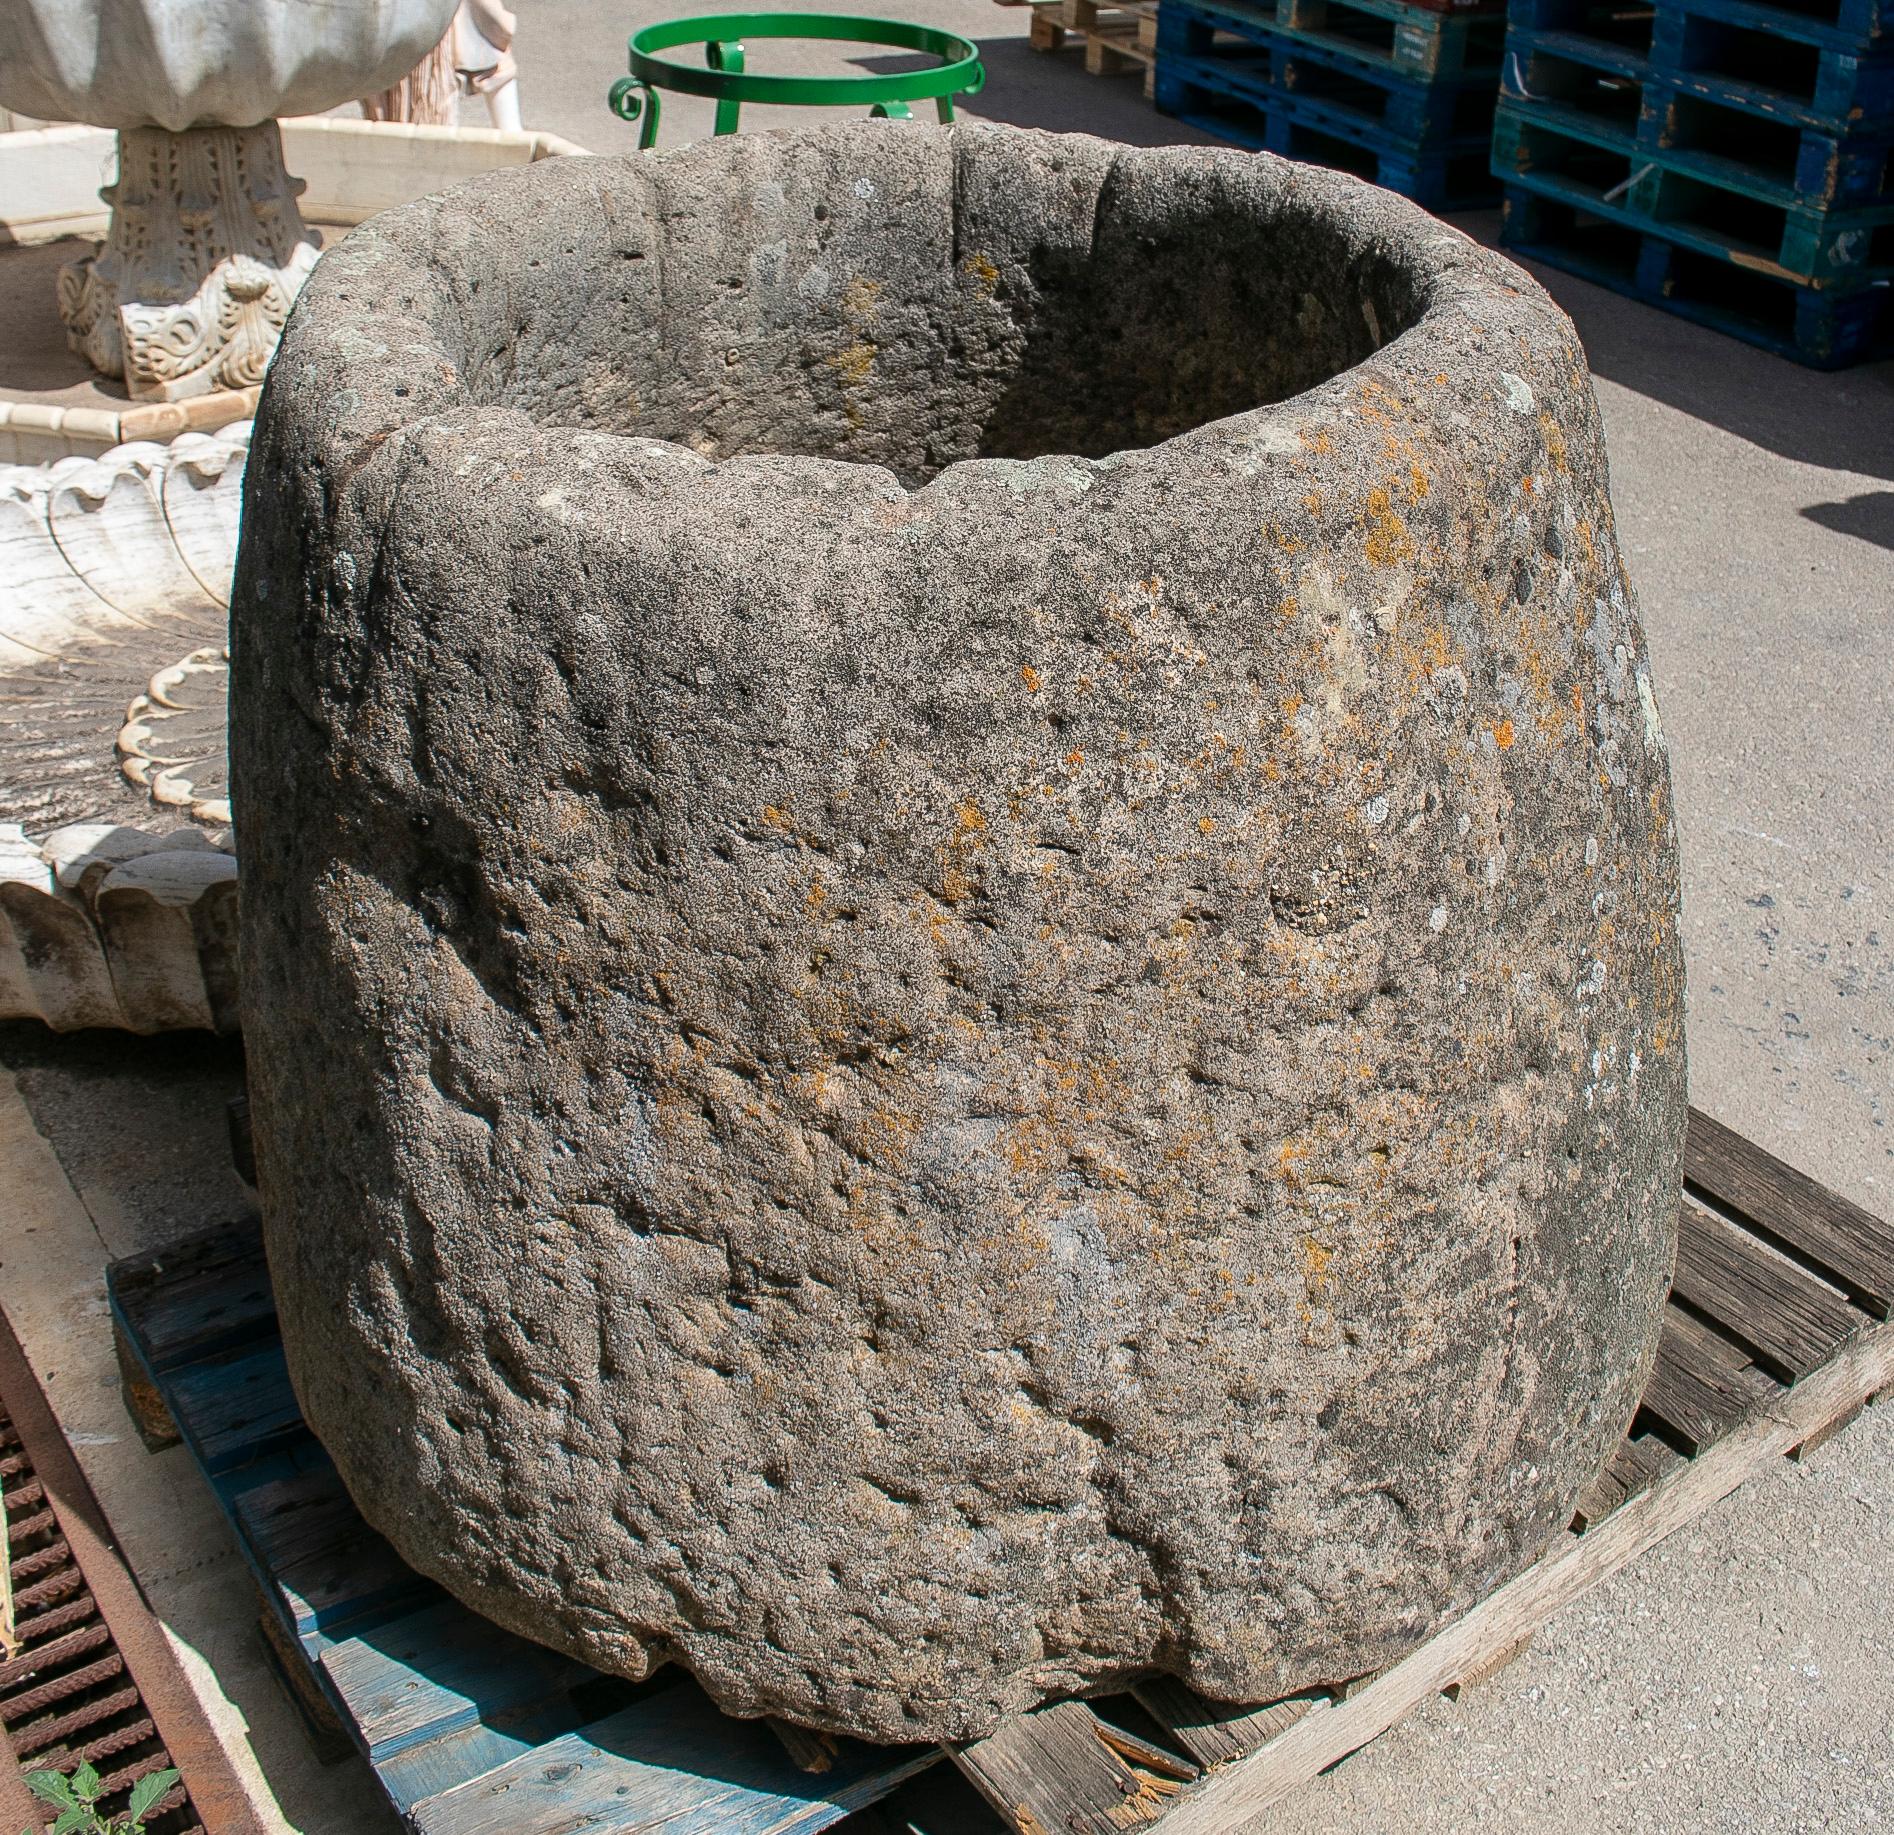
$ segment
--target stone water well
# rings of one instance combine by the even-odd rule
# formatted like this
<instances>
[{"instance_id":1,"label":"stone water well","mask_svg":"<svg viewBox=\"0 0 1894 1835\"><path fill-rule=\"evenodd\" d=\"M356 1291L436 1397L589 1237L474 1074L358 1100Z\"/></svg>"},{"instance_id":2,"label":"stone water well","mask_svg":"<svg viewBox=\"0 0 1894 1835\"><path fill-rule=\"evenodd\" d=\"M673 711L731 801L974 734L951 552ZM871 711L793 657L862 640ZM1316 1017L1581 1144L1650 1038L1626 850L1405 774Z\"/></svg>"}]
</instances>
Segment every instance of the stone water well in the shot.
<instances>
[{"instance_id":1,"label":"stone water well","mask_svg":"<svg viewBox=\"0 0 1894 1835\"><path fill-rule=\"evenodd\" d=\"M1676 856L1665 755L1637 618L1615 546L1597 409L1573 328L1526 275L1403 201L1334 173L1233 152L877 123L513 172L379 217L321 263L287 330L257 418L234 605L234 801L244 856L246 1032L270 1253L297 1392L361 1506L408 1560L493 1619L615 1672L682 1660L724 1706L883 1739L969 1737L1042 1700L1161 1669L1222 1700L1259 1701L1384 1664L1537 1554L1622 1433L1648 1366L1670 1262L1685 1108Z\"/></svg>"}]
</instances>

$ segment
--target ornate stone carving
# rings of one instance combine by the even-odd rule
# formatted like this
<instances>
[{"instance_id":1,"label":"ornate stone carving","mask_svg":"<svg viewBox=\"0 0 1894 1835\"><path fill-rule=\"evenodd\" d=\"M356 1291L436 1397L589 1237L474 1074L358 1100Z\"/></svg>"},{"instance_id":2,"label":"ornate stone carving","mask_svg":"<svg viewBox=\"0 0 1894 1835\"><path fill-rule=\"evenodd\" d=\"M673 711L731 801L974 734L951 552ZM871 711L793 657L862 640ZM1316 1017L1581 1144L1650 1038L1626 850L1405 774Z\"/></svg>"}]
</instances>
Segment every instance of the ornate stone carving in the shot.
<instances>
[{"instance_id":1,"label":"ornate stone carving","mask_svg":"<svg viewBox=\"0 0 1894 1835\"><path fill-rule=\"evenodd\" d=\"M277 122L269 121L248 128L198 127L178 134L150 127L119 131L119 180L101 193L114 209L109 237L98 254L61 270L58 303L72 348L106 374L125 377L132 395L165 400L259 384L291 306L319 253L317 237L304 226L296 201L304 185L286 172Z\"/></svg>"}]
</instances>

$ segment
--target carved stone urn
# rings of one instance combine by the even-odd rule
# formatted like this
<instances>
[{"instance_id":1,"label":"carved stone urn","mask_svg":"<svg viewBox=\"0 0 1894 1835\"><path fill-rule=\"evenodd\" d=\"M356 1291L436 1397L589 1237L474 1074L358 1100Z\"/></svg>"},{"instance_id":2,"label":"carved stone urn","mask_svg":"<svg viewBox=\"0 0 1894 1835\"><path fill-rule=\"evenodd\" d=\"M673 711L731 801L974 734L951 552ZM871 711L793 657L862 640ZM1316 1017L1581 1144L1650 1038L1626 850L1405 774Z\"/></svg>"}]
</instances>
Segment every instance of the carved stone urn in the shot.
<instances>
[{"instance_id":1,"label":"carved stone urn","mask_svg":"<svg viewBox=\"0 0 1894 1835\"><path fill-rule=\"evenodd\" d=\"M297 209L301 183L285 172L277 116L323 111L392 83L440 40L455 0L334 0L317 7L290 0L11 0L0 12L0 106L46 119L88 122L118 132L118 179L101 194L113 207L108 238L98 254L62 269L57 296L72 347L106 375L124 377L134 397L167 400L259 383L291 305L319 252Z\"/></svg>"}]
</instances>

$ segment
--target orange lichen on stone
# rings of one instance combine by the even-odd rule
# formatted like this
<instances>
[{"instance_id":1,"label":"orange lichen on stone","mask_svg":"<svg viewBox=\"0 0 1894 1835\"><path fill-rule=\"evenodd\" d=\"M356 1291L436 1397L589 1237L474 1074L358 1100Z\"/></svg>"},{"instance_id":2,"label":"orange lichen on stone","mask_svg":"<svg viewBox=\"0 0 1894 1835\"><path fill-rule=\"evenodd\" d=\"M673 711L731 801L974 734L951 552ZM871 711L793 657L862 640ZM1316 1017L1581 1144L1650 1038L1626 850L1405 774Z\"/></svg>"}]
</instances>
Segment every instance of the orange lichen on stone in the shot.
<instances>
[{"instance_id":1,"label":"orange lichen on stone","mask_svg":"<svg viewBox=\"0 0 1894 1835\"><path fill-rule=\"evenodd\" d=\"M1000 270L988 255L982 252L975 252L966 258L962 265L965 272L975 280L986 297L991 297L996 290L1000 277Z\"/></svg>"},{"instance_id":2,"label":"orange lichen on stone","mask_svg":"<svg viewBox=\"0 0 1894 1835\"><path fill-rule=\"evenodd\" d=\"M1540 424L1550 463L1556 473L1564 474L1568 471L1566 442L1563 431L1556 417L1549 413L1540 415Z\"/></svg>"},{"instance_id":3,"label":"orange lichen on stone","mask_svg":"<svg viewBox=\"0 0 1894 1835\"><path fill-rule=\"evenodd\" d=\"M1030 664L1022 664L1020 670L1021 679L1031 693L1037 694L1042 688L1042 678L1037 670Z\"/></svg>"},{"instance_id":4,"label":"orange lichen on stone","mask_svg":"<svg viewBox=\"0 0 1894 1835\"><path fill-rule=\"evenodd\" d=\"M1372 565L1391 565L1408 558L1414 553L1414 546L1405 524L1393 509L1390 494L1386 488L1377 487L1368 494L1366 514L1368 530L1364 545L1365 556Z\"/></svg>"},{"instance_id":5,"label":"orange lichen on stone","mask_svg":"<svg viewBox=\"0 0 1894 1835\"><path fill-rule=\"evenodd\" d=\"M1515 734L1514 724L1510 718L1503 718L1491 728L1496 745L1502 750L1509 749L1514 742Z\"/></svg>"}]
</instances>

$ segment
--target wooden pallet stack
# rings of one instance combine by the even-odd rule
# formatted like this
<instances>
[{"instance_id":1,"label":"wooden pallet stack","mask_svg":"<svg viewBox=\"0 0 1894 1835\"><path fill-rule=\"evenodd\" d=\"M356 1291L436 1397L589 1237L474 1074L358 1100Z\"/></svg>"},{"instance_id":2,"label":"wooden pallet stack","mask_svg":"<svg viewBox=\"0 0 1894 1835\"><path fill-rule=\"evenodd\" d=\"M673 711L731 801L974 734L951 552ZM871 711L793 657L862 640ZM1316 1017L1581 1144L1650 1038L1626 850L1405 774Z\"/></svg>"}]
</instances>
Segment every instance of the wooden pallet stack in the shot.
<instances>
[{"instance_id":1,"label":"wooden pallet stack","mask_svg":"<svg viewBox=\"0 0 1894 1835\"><path fill-rule=\"evenodd\" d=\"M150 1445L182 1438L221 1506L260 1590L263 1630L286 1684L335 1753L360 1752L411 1835L791 1835L834 1827L843 1835L1114 1835L1161 1823L1161 1835L1233 1835L1283 1795L1374 1738L1431 1695L1491 1674L1550 1616L1781 1455L1815 1445L1894 1380L1894 1230L1700 1114L1691 1115L1677 1269L1656 1366L1626 1438L1558 1541L1537 1563L1386 1671L1256 1708L1217 1706L1170 1678L1150 1676L1123 1696L1051 1704L966 1747L873 1747L772 1722L730 1720L675 1666L638 1685L603 1674L491 1626L406 1567L357 1513L325 1453L303 1422L289 1383L262 1244L254 1226L223 1232L114 1265L107 1279L131 1411Z\"/></svg>"},{"instance_id":2,"label":"wooden pallet stack","mask_svg":"<svg viewBox=\"0 0 1894 1835\"><path fill-rule=\"evenodd\" d=\"M1158 109L1237 143L1353 171L1436 210L1490 201L1495 189L1489 163L1493 114L1506 36L1500 0L1166 0L1158 22L1155 98Z\"/></svg>"},{"instance_id":3,"label":"wooden pallet stack","mask_svg":"<svg viewBox=\"0 0 1894 1835\"><path fill-rule=\"evenodd\" d=\"M1872 0L1510 0L1505 64L1494 138L1494 170L1505 186L1505 242L1530 255L1815 367L1834 368L1885 352L1894 342L1894 315L1884 310L1894 269L1894 4Z\"/></svg>"},{"instance_id":4,"label":"wooden pallet stack","mask_svg":"<svg viewBox=\"0 0 1894 1835\"><path fill-rule=\"evenodd\" d=\"M1031 5L1030 44L1035 51L1058 52L1073 38L1082 45L1084 70L1091 75L1110 75L1134 71L1142 74L1145 99L1152 99L1159 0L1043 0L998 0L999 5Z\"/></svg>"}]
</instances>

